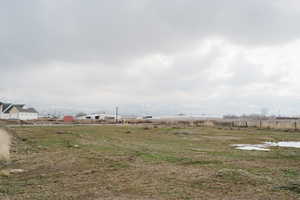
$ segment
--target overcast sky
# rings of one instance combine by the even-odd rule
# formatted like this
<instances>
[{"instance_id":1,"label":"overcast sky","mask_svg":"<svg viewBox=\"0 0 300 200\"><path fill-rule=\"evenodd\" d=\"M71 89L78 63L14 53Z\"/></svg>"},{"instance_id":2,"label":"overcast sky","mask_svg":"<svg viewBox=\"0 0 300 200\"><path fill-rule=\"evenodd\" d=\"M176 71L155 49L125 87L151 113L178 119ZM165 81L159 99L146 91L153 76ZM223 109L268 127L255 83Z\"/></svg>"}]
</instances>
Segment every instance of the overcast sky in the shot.
<instances>
[{"instance_id":1,"label":"overcast sky","mask_svg":"<svg viewBox=\"0 0 300 200\"><path fill-rule=\"evenodd\" d=\"M118 0L105 1L101 0L0 0L0 98L14 102L23 103L34 106L41 111L45 110L68 109L89 112L103 110L112 110L117 104L124 113L136 113L140 112L158 114L194 113L225 114L259 113L263 108L268 108L270 113L296 115L300 114L300 28L299 24L300 14L300 0L294 0Z\"/></svg>"}]
</instances>

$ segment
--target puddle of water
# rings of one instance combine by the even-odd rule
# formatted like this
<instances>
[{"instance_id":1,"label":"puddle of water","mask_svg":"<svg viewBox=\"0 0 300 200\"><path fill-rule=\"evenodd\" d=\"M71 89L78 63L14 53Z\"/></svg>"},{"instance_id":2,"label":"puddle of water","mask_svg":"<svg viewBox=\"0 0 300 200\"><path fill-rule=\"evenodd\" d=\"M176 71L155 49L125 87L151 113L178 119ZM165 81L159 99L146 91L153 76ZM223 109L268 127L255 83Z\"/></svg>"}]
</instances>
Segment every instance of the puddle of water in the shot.
<instances>
[{"instance_id":1,"label":"puddle of water","mask_svg":"<svg viewBox=\"0 0 300 200\"><path fill-rule=\"evenodd\" d=\"M300 142L279 142L275 143L271 142L265 142L266 145L270 146L283 147L287 147L300 148Z\"/></svg>"},{"instance_id":2,"label":"puddle of water","mask_svg":"<svg viewBox=\"0 0 300 200\"><path fill-rule=\"evenodd\" d=\"M267 146L263 145L258 145L242 144L239 144L235 145L231 145L237 148L235 149L242 150L250 150L265 151L270 151L270 149L264 148Z\"/></svg>"},{"instance_id":3,"label":"puddle of water","mask_svg":"<svg viewBox=\"0 0 300 200\"><path fill-rule=\"evenodd\" d=\"M286 142L276 142L278 143L272 142L266 142L262 144L239 144L231 145L234 147L239 150L249 150L266 151L270 151L269 147L285 147L300 148L300 142L296 142L290 141L292 142L288 142L284 141Z\"/></svg>"}]
</instances>

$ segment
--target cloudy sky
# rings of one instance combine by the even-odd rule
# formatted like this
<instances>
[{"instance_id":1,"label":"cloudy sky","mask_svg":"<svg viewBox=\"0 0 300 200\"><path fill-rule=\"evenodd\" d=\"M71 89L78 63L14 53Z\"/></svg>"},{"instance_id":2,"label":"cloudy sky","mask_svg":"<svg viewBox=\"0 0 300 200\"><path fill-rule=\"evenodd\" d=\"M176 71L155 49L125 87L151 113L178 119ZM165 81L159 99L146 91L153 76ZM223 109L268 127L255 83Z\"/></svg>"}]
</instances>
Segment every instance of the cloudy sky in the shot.
<instances>
[{"instance_id":1,"label":"cloudy sky","mask_svg":"<svg viewBox=\"0 0 300 200\"><path fill-rule=\"evenodd\" d=\"M140 112L158 114L194 113L225 114L259 113L263 108L267 108L271 114L283 114L296 115L300 114L300 28L299 24L300 14L300 0L294 0L154 0L113 0L109 1L97 0L1 0L0 13L0 100L5 100L32 105L41 110L60 110L65 109L90 112L97 110L112 110L117 104L124 113L136 113Z\"/></svg>"}]
</instances>

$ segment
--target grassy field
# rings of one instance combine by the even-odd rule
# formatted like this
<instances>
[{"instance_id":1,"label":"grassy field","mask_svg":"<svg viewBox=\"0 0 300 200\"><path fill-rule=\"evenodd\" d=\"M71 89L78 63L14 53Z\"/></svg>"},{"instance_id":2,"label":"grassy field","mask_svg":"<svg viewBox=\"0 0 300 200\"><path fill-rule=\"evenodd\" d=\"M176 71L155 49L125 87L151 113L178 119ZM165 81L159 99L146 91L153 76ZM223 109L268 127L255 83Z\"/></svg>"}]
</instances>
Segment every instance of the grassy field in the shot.
<instances>
[{"instance_id":1,"label":"grassy field","mask_svg":"<svg viewBox=\"0 0 300 200\"><path fill-rule=\"evenodd\" d=\"M2 165L2 169L25 169L23 173L0 176L0 199L12 200L35 199L165 199L241 199L260 199L265 200L300 199L300 149L272 147L270 152L236 150L229 145L234 144L244 144L259 143L267 141L300 141L300 132L284 132L267 130L245 129L237 130L210 128L187 128L183 129L162 127L158 128L137 126L71 126L69 127L26 127L10 128L14 138L11 156L11 163L5 166Z\"/></svg>"}]
</instances>

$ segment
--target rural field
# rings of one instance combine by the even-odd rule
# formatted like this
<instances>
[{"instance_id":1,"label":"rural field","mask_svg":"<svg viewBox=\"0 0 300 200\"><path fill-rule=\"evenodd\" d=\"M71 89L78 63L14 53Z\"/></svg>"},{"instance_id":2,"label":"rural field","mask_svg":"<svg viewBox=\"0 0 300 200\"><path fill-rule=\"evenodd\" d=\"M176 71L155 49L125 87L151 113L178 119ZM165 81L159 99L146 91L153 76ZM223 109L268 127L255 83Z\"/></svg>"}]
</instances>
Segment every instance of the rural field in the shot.
<instances>
[{"instance_id":1,"label":"rural field","mask_svg":"<svg viewBox=\"0 0 300 200\"><path fill-rule=\"evenodd\" d=\"M265 142L294 141L300 141L300 132L288 132L271 130L216 128L187 128L143 126L104 126L68 126L46 127L21 127L9 128L13 138L10 158L10 162L0 164L1 170L14 169L22 169L24 172L0 175L0 199L8 200L61 199L155 199L200 199L245 200L250 199L277 200L300 199L300 148L271 147L271 151L244 151L236 149L230 145L237 144L259 144Z\"/></svg>"}]
</instances>

